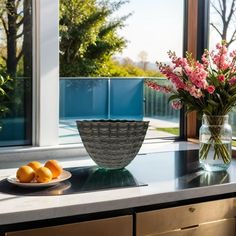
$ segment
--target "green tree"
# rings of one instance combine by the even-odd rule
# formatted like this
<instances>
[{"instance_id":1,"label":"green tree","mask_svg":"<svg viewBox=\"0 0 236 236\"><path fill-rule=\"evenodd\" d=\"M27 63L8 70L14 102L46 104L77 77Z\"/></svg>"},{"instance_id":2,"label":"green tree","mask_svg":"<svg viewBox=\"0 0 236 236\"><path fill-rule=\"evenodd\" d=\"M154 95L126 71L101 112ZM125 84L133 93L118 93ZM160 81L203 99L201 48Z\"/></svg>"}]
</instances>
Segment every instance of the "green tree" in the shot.
<instances>
[{"instance_id":1,"label":"green tree","mask_svg":"<svg viewBox=\"0 0 236 236\"><path fill-rule=\"evenodd\" d=\"M88 1L80 0L61 0L60 9L60 76L103 76L111 62L111 56L120 51L126 46L126 40L122 37L118 36L117 30L123 27L125 21L129 15L118 18L112 18L112 14L119 9L119 8L128 1L122 0L111 3L109 0L100 1L96 0L86 0Z\"/></svg>"},{"instance_id":2,"label":"green tree","mask_svg":"<svg viewBox=\"0 0 236 236\"><path fill-rule=\"evenodd\" d=\"M0 56L5 62L7 73L13 77L17 76L17 68L21 59L23 58L23 64L24 68L23 75L27 77L31 76L32 72L31 67L31 62L32 58L31 54L31 48L32 44L31 35L32 17L31 16L32 12L31 5L31 0L0 0L0 32L2 41L0 46L1 48Z\"/></svg>"},{"instance_id":3,"label":"green tree","mask_svg":"<svg viewBox=\"0 0 236 236\"><path fill-rule=\"evenodd\" d=\"M9 117L31 116L31 106L27 106L27 103L30 104L31 96L31 87L32 65L32 0L0 0L0 71L0 75L3 78L12 77L3 84L5 94L0 94L0 117L3 110L1 107L4 106L9 111L7 115ZM17 77L25 77L24 80Z\"/></svg>"},{"instance_id":4,"label":"green tree","mask_svg":"<svg viewBox=\"0 0 236 236\"><path fill-rule=\"evenodd\" d=\"M123 62L119 62L114 59L109 62L111 63L106 63L107 72L106 70L105 73L107 73L101 76L118 77L163 77L165 76L158 71L145 68L146 69L141 68L134 63L130 58L125 58L121 61Z\"/></svg>"},{"instance_id":5,"label":"green tree","mask_svg":"<svg viewBox=\"0 0 236 236\"><path fill-rule=\"evenodd\" d=\"M11 89L9 81L11 81L11 79L9 75L7 74L5 69L3 68L2 67L0 63L0 119L4 117L9 111L8 105L6 101L9 101L9 97L5 90L11 90Z\"/></svg>"}]
</instances>

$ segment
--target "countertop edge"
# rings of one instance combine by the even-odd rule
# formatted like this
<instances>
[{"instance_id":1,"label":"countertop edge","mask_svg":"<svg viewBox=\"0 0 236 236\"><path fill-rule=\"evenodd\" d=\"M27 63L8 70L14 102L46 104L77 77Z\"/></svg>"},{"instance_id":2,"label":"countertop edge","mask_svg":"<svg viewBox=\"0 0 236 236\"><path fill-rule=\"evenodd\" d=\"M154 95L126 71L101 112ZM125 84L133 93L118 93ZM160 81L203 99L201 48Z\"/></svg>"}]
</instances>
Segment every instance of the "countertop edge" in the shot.
<instances>
[{"instance_id":1,"label":"countertop edge","mask_svg":"<svg viewBox=\"0 0 236 236\"><path fill-rule=\"evenodd\" d=\"M231 183L227 184L224 184L204 187L192 188L180 190L173 192L167 192L155 194L155 193L142 196L137 196L128 198L120 199L115 199L107 201L100 202L96 202L81 204L80 203L66 206L62 206L53 208L39 209L30 211L26 211L6 213L0 214L0 226L18 223L22 223L32 221L44 220L49 219L55 218L66 217L77 215L92 214L92 213L105 212L116 210L130 209L139 207L170 203L180 201L198 199L206 197L212 197L224 194L235 193L236 183Z\"/></svg>"}]
</instances>

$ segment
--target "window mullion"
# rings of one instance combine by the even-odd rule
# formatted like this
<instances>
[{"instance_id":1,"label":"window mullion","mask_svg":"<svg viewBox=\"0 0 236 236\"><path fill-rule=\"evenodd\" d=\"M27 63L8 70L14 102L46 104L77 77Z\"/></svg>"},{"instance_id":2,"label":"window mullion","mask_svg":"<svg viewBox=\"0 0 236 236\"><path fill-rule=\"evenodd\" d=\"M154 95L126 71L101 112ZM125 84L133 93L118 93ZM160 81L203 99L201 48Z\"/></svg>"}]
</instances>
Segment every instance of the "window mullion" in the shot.
<instances>
[{"instance_id":1,"label":"window mullion","mask_svg":"<svg viewBox=\"0 0 236 236\"><path fill-rule=\"evenodd\" d=\"M38 146L50 146L58 144L59 109L59 0L35 0L35 11L36 15L35 20L35 36L36 34L35 43L35 61L34 65L35 70L34 91L34 102L33 115L34 119L33 136L34 136L33 145Z\"/></svg>"}]
</instances>

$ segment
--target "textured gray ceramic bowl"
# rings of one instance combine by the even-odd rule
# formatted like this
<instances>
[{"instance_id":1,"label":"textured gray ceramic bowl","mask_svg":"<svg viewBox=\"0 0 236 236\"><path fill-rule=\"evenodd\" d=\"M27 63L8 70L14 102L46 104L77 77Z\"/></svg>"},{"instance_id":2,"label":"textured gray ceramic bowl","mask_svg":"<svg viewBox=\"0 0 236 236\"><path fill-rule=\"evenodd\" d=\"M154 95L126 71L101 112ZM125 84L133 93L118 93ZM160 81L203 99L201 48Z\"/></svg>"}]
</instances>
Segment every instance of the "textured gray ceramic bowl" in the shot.
<instances>
[{"instance_id":1,"label":"textured gray ceramic bowl","mask_svg":"<svg viewBox=\"0 0 236 236\"><path fill-rule=\"evenodd\" d=\"M135 157L139 151L141 147L146 134L147 129L150 121L119 120L85 120L83 121L76 121L78 130L85 148L89 155L95 162L99 166L103 168L110 169L119 169L123 168L129 164Z\"/></svg>"}]
</instances>

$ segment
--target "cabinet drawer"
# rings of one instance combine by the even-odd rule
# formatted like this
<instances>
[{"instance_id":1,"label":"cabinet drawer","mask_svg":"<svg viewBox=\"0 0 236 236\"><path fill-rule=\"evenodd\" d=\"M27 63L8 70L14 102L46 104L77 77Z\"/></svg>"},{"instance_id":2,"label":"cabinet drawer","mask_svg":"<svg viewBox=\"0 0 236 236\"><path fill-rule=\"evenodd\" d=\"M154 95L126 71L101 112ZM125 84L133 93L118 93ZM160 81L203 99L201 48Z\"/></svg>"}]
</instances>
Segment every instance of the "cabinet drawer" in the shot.
<instances>
[{"instance_id":1,"label":"cabinet drawer","mask_svg":"<svg viewBox=\"0 0 236 236\"><path fill-rule=\"evenodd\" d=\"M157 234L151 236L212 236L235 236L235 220L233 217L232 219L217 221L218 222L213 222L200 225L197 227L187 229L171 231L169 232Z\"/></svg>"},{"instance_id":2,"label":"cabinet drawer","mask_svg":"<svg viewBox=\"0 0 236 236\"><path fill-rule=\"evenodd\" d=\"M145 212L141 213L137 213L136 217L137 221L136 228L137 232L137 236L150 235L172 230L184 228L191 226L198 225L202 223L210 222L225 219L234 218L234 199L232 198L228 199L214 201L195 204L188 205L177 207L169 208L158 210Z\"/></svg>"},{"instance_id":3,"label":"cabinet drawer","mask_svg":"<svg viewBox=\"0 0 236 236\"><path fill-rule=\"evenodd\" d=\"M5 236L54 236L52 235L61 236L79 236L77 235L86 236L124 236L132 236L132 226L133 222L132 220L132 216L120 216L122 217L117 217L98 220L82 222L78 223L68 224L57 226L50 227L40 228L29 230L10 232L6 233Z\"/></svg>"}]
</instances>

